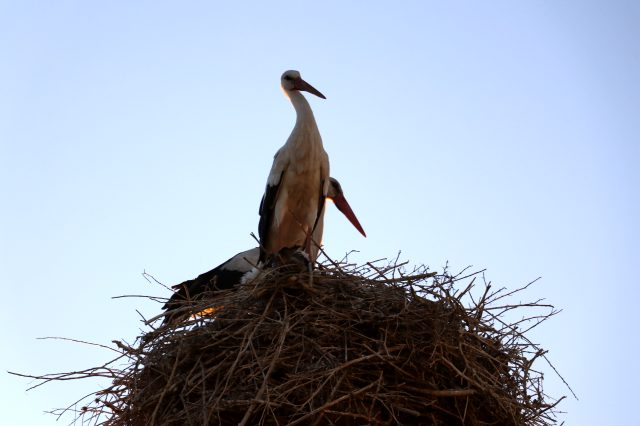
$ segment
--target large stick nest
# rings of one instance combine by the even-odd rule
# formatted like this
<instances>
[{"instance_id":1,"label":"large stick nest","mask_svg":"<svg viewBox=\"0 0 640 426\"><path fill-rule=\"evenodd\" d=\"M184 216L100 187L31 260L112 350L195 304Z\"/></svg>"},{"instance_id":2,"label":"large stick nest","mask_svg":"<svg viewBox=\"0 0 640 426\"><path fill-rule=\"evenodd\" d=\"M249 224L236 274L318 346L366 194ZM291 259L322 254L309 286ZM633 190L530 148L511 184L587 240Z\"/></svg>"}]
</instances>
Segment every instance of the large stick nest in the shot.
<instances>
[{"instance_id":1,"label":"large stick nest","mask_svg":"<svg viewBox=\"0 0 640 426\"><path fill-rule=\"evenodd\" d=\"M553 425L555 403L547 403L542 390L542 375L531 368L534 360L545 354L518 330L528 320L535 325L555 312L551 306L548 315L520 316L516 324L507 324L503 317L514 309L547 306L538 304L507 305L503 298L512 294L502 290L492 292L489 285L474 287L475 274L453 277L416 270L404 275L399 265L354 267L333 264L312 272L281 268L265 270L252 281L231 290L213 293L199 302L195 310L206 312L176 325L162 325L142 337L134 347L118 343L128 363L122 370L105 365L85 375L112 375L114 383L78 413L82 420L109 425L233 425L382 424L467 425Z\"/></svg>"}]
</instances>

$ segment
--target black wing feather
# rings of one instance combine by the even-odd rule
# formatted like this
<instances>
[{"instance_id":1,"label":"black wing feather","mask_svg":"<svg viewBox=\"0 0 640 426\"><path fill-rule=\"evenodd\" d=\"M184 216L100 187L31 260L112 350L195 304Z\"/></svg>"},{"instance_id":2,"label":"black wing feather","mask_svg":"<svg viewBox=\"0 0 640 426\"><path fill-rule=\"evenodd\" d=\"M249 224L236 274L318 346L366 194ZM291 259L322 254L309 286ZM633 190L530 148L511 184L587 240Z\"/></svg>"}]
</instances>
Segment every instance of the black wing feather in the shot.
<instances>
[{"instance_id":1,"label":"black wing feather","mask_svg":"<svg viewBox=\"0 0 640 426\"><path fill-rule=\"evenodd\" d=\"M267 183L265 191L261 201L259 211L260 217L258 231L260 243L260 254L259 261L261 262L265 260L266 256L264 249L269 237L269 232L272 222L279 189L282 184L284 170L281 174L277 185L272 186Z\"/></svg>"},{"instance_id":2,"label":"black wing feather","mask_svg":"<svg viewBox=\"0 0 640 426\"><path fill-rule=\"evenodd\" d=\"M167 311L163 323L168 323L177 321L190 315L190 311L175 313L172 312L187 305L194 304L203 297L204 294L216 291L229 289L240 283L242 277L247 271L225 269L225 267L233 258L232 258L209 271L204 273L193 279L185 281L179 284L172 286L175 292L162 308Z\"/></svg>"},{"instance_id":3,"label":"black wing feather","mask_svg":"<svg viewBox=\"0 0 640 426\"><path fill-rule=\"evenodd\" d=\"M318 210L316 218L313 227L311 231L312 235L315 230L322 215L326 201L326 194L324 194L324 186L325 182L324 179L321 183L320 187L320 191L318 203ZM315 243L320 244L320 241Z\"/></svg>"}]
</instances>

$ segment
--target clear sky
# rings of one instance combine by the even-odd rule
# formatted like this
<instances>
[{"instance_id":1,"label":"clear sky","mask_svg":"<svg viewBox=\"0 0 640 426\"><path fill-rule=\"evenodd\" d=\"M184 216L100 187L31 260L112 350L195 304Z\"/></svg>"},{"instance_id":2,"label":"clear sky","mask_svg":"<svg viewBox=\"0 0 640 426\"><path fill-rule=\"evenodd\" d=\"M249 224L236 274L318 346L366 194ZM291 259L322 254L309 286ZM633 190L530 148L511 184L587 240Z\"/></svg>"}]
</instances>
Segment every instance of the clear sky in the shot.
<instances>
[{"instance_id":1,"label":"clear sky","mask_svg":"<svg viewBox=\"0 0 640 426\"><path fill-rule=\"evenodd\" d=\"M324 243L333 258L358 249L357 261L397 256L439 271L448 260L453 271L472 264L498 286L515 288L542 276L522 300L543 298L564 311L532 334L580 397L561 404L567 425L631 424L637 420L638 344L637 320L640 196L640 3L633 1L522 1L318 2L0 1L0 281L4 297L0 317L0 425L60 425L43 411L67 405L106 384L87 382L53 384L25 393L29 381L5 374L6 370L38 374L83 369L111 359L109 351L37 337L62 336L107 344L114 339L132 341L142 328L137 311L150 318L160 312L160 305L145 299L111 299L126 294L169 296L169 292L142 279L145 270L167 285L191 278L254 244L249 232L257 232L258 207L274 152L284 143L294 123L294 111L278 86L285 69L296 69L328 99L309 98L330 157L332 175L340 179L350 202L369 236L365 240L333 208L327 213ZM549 371L544 389L554 397L570 393Z\"/></svg>"}]
</instances>

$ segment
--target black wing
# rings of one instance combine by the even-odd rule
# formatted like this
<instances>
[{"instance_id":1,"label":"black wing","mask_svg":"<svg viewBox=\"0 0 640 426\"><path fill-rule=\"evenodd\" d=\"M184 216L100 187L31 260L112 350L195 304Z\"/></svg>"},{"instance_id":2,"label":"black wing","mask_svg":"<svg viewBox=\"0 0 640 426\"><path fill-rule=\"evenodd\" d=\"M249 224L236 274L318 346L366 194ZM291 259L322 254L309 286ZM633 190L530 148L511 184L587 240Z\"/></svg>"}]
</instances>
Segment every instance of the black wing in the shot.
<instances>
[{"instance_id":1,"label":"black wing","mask_svg":"<svg viewBox=\"0 0 640 426\"><path fill-rule=\"evenodd\" d=\"M272 222L278 193L283 179L284 171L282 171L278 180L277 184L273 185L267 184L265 191L260 204L259 213L260 217L258 229L260 244L260 252L259 261L262 262L265 260L266 256L264 249L269 238L269 232Z\"/></svg>"},{"instance_id":2,"label":"black wing","mask_svg":"<svg viewBox=\"0 0 640 426\"><path fill-rule=\"evenodd\" d=\"M181 308L193 305L203 298L204 295L208 293L232 288L240 283L243 275L251 269L251 262L255 262L255 258L246 260L245 257L252 257L248 251L237 254L225 262L209 271L200 275L196 278L185 281L172 287L176 291L162 308L167 311L163 323L168 323L177 321L192 314L188 309L180 312L173 312Z\"/></svg>"},{"instance_id":3,"label":"black wing","mask_svg":"<svg viewBox=\"0 0 640 426\"><path fill-rule=\"evenodd\" d=\"M324 192L324 186L325 182L324 179L321 183L318 204L318 210L316 218L313 227L311 231L311 236L315 230L322 215L326 201L326 195ZM316 244L320 245L320 242L316 242Z\"/></svg>"}]
</instances>

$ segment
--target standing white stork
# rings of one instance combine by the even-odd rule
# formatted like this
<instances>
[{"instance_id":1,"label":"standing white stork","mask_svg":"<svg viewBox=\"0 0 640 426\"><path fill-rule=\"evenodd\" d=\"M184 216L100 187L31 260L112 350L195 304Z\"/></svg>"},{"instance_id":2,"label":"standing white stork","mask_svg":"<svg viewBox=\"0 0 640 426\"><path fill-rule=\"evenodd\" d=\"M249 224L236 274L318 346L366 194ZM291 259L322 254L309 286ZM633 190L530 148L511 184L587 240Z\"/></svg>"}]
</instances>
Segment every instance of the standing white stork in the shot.
<instances>
[{"instance_id":1,"label":"standing white stork","mask_svg":"<svg viewBox=\"0 0 640 426\"><path fill-rule=\"evenodd\" d=\"M243 277L257 265L260 252L259 246L237 254L223 263L209 271L193 279L185 281L172 287L175 292L163 307L166 311L163 323L175 323L187 317L193 313L191 307L207 293L223 290L230 289L241 283ZM366 234L346 199L340 183L331 176L329 190L327 198L331 199L336 206L361 234L366 237Z\"/></svg>"},{"instance_id":2,"label":"standing white stork","mask_svg":"<svg viewBox=\"0 0 640 426\"><path fill-rule=\"evenodd\" d=\"M312 265L315 261L321 242L325 199L329 190L329 158L323 147L322 140L311 107L300 91L306 91L324 99L324 95L302 79L298 71L290 70L283 73L281 80L282 89L293 104L297 116L295 125L287 141L276 153L268 179L265 192L260 205L259 237L261 246L260 261L265 261L267 257L285 248L302 248L308 256Z\"/></svg>"}]
</instances>

